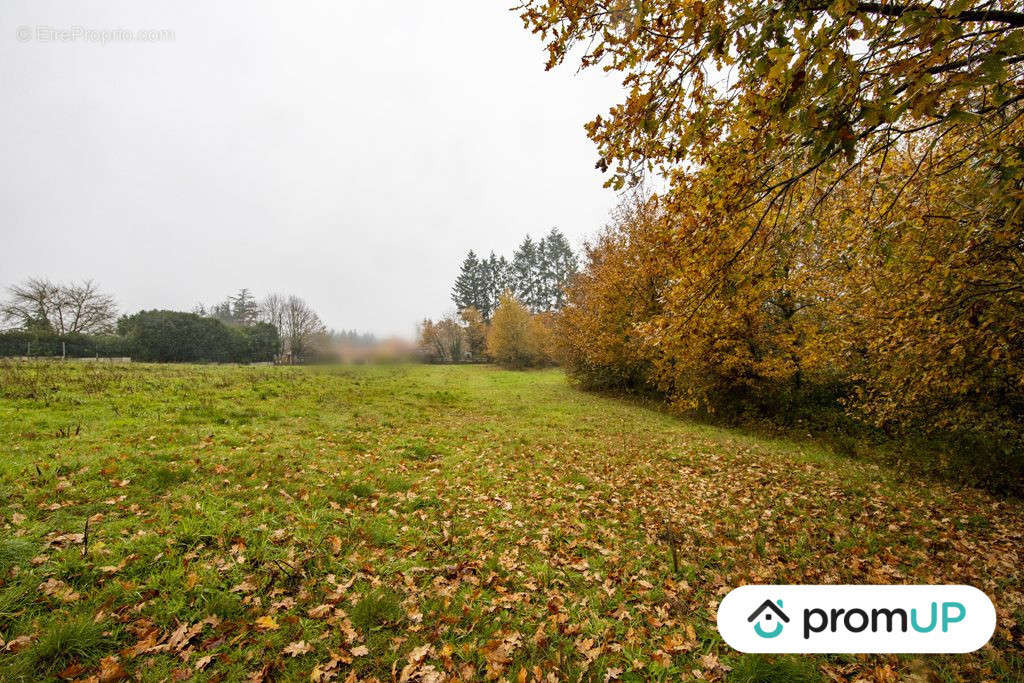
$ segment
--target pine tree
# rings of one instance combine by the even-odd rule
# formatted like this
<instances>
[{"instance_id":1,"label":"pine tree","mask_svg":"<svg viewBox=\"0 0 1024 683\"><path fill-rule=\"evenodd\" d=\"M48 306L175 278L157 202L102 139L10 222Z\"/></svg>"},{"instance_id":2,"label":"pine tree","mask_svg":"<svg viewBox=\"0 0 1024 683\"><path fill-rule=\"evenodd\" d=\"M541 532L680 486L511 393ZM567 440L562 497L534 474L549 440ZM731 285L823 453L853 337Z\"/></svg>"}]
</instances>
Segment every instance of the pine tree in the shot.
<instances>
[{"instance_id":1,"label":"pine tree","mask_svg":"<svg viewBox=\"0 0 1024 683\"><path fill-rule=\"evenodd\" d=\"M531 310L535 313L550 310L550 284L548 274L548 249L546 237L542 237L537 243L535 265L533 277L533 298L531 302Z\"/></svg>"},{"instance_id":2,"label":"pine tree","mask_svg":"<svg viewBox=\"0 0 1024 683\"><path fill-rule=\"evenodd\" d=\"M541 295L539 277L538 249L531 237L527 235L515 253L511 264L512 292L516 299L532 310L537 310Z\"/></svg>"},{"instance_id":3,"label":"pine tree","mask_svg":"<svg viewBox=\"0 0 1024 683\"><path fill-rule=\"evenodd\" d=\"M489 323L502 294L507 290L532 312L559 311L563 305L564 288L578 267L577 259L564 235L554 227L549 234L535 243L528 234L516 251L511 262L491 251L487 259L479 259L472 250L468 253L462 264L460 273L452 290L452 299L459 311L474 307Z\"/></svg>"},{"instance_id":4,"label":"pine tree","mask_svg":"<svg viewBox=\"0 0 1024 683\"><path fill-rule=\"evenodd\" d=\"M258 317L258 306L254 297L247 288L241 288L235 296L229 298L231 313L231 317L234 323L243 326L250 326L256 324Z\"/></svg>"},{"instance_id":5,"label":"pine tree","mask_svg":"<svg viewBox=\"0 0 1024 683\"><path fill-rule=\"evenodd\" d=\"M563 234L557 228L553 228L543 241L544 247L540 258L542 274L544 297L544 306L542 310L560 310L564 302L564 290L570 279L578 271L578 259Z\"/></svg>"},{"instance_id":6,"label":"pine tree","mask_svg":"<svg viewBox=\"0 0 1024 683\"><path fill-rule=\"evenodd\" d=\"M452 292L452 300L459 311L469 308L475 308L481 312L490 310L490 303L485 276L486 270L474 252L470 250L462 264L460 273L455 282Z\"/></svg>"},{"instance_id":7,"label":"pine tree","mask_svg":"<svg viewBox=\"0 0 1024 683\"><path fill-rule=\"evenodd\" d=\"M488 309L480 309L485 319L489 321L502 293L511 287L510 266L504 256L498 258L492 250L483 265L485 285L488 297Z\"/></svg>"}]
</instances>

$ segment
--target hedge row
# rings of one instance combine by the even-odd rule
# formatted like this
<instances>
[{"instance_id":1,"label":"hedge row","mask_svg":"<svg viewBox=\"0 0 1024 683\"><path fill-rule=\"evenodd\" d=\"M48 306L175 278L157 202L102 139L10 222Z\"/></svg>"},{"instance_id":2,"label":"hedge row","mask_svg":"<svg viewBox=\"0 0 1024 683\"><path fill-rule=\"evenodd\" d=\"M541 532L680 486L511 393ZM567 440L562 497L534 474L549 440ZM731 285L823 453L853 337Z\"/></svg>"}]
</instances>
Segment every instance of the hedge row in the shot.
<instances>
[{"instance_id":1,"label":"hedge row","mask_svg":"<svg viewBox=\"0 0 1024 683\"><path fill-rule=\"evenodd\" d=\"M61 357L79 358L88 357L130 357L137 361L160 362L263 362L273 360L280 350L280 341L276 327L263 323L245 327L229 326L219 320L190 313L152 310L124 317L118 321L117 334L106 335L58 334L43 332L12 331L0 333L0 356Z\"/></svg>"}]
</instances>

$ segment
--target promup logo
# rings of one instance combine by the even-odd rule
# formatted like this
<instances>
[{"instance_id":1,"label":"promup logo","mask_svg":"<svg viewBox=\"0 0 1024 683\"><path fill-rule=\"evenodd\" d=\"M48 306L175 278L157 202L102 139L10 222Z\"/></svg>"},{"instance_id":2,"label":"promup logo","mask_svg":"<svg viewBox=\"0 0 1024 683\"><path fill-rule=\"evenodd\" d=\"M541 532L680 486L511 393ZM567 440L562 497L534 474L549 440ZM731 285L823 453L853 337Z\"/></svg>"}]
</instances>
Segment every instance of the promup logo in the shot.
<instances>
[{"instance_id":1,"label":"promup logo","mask_svg":"<svg viewBox=\"0 0 1024 683\"><path fill-rule=\"evenodd\" d=\"M723 599L718 611L718 630L729 645L742 652L811 653L961 653L973 651L985 644L995 631L996 616L994 607L986 595L973 587L960 585L930 586L863 585L859 586L744 586L733 590Z\"/></svg>"},{"instance_id":2,"label":"promup logo","mask_svg":"<svg viewBox=\"0 0 1024 683\"><path fill-rule=\"evenodd\" d=\"M781 609L783 603L781 599L774 602L770 600L765 600L747 619L748 622L754 622L758 620L754 625L754 630L761 638L774 638L778 636L782 633L783 625L791 620ZM770 630L764 626L765 622L770 626ZM772 625L773 617L775 622L773 627Z\"/></svg>"}]
</instances>

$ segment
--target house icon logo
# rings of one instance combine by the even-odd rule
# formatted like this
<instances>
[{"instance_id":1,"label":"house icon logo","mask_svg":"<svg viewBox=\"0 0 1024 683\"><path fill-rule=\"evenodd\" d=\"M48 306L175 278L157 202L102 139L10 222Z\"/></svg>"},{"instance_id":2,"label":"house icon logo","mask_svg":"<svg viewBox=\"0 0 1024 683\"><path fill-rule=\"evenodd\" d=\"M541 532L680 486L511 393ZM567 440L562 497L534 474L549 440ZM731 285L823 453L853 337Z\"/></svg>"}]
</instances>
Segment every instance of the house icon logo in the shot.
<instances>
[{"instance_id":1,"label":"house icon logo","mask_svg":"<svg viewBox=\"0 0 1024 683\"><path fill-rule=\"evenodd\" d=\"M754 630L761 638L775 638L781 634L784 623L788 623L790 619L782 610L782 599L774 601L766 600L748 617L747 622L754 622Z\"/></svg>"}]
</instances>

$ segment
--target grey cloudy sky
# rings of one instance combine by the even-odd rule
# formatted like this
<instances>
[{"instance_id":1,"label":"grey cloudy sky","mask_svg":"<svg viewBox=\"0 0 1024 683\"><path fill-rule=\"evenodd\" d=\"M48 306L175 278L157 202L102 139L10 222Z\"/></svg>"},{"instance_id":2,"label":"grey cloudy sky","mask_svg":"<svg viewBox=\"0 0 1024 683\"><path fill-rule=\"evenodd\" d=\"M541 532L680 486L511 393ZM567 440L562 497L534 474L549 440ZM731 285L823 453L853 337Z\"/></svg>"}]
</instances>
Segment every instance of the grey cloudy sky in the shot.
<instances>
[{"instance_id":1,"label":"grey cloudy sky","mask_svg":"<svg viewBox=\"0 0 1024 683\"><path fill-rule=\"evenodd\" d=\"M39 275L59 280L94 278L130 313L143 308L183 309L221 299L237 288L295 293L311 302L329 326L411 336L416 319L448 310L450 284L467 249L510 254L526 232L536 236L557 225L576 244L602 226L616 199L593 166L597 156L581 125L621 98L617 78L565 68L545 73L543 44L523 29L510 0L214 2L78 0L5 0L0 7L0 78L5 106L0 109L0 210L0 285ZM169 29L175 39L158 42L102 42L76 30ZM74 32L50 41L48 28Z\"/></svg>"}]
</instances>

